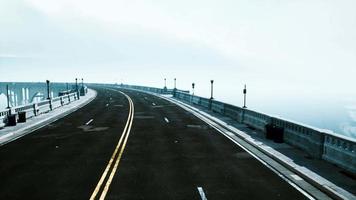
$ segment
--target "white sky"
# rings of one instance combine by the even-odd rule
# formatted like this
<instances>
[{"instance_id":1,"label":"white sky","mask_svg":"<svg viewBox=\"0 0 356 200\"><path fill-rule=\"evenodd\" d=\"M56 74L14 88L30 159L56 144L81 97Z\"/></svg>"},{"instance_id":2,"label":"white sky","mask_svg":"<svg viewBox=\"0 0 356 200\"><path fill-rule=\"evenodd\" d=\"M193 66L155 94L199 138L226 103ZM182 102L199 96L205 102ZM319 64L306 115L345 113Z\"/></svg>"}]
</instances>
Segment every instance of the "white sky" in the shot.
<instances>
[{"instance_id":1,"label":"white sky","mask_svg":"<svg viewBox=\"0 0 356 200\"><path fill-rule=\"evenodd\" d=\"M178 87L189 90L192 82L197 84L197 93L208 97L210 78L216 81L216 96L225 96L230 91L241 92L243 84L247 83L253 94L271 96L289 94L294 97L298 94L356 97L356 54L356 0L271 0L267 1L255 0L182 0L170 1L164 0L1 0L0 8L0 81L38 81L47 79L66 82L80 76L91 82L120 82L149 85L161 87L166 76L171 87L175 76L178 80Z\"/></svg>"}]
</instances>

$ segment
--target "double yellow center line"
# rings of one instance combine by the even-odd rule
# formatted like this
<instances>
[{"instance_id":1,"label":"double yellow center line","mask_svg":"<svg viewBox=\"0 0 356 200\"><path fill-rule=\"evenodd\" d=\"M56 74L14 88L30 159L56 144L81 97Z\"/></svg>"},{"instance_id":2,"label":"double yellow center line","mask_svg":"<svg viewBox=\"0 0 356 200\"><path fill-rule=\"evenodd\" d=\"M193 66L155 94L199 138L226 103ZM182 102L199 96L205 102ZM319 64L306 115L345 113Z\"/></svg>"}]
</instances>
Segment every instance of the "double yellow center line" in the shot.
<instances>
[{"instance_id":1,"label":"double yellow center line","mask_svg":"<svg viewBox=\"0 0 356 200\"><path fill-rule=\"evenodd\" d=\"M134 105L131 98L123 92L119 91L122 94L128 99L129 103L129 113L127 121L125 127L117 145L111 157L109 162L98 183L90 198L90 200L95 200L98 195L101 190L101 194L99 198L100 200L104 200L108 191L118 166L124 150L129 136L133 121L134 113Z\"/></svg>"}]
</instances>

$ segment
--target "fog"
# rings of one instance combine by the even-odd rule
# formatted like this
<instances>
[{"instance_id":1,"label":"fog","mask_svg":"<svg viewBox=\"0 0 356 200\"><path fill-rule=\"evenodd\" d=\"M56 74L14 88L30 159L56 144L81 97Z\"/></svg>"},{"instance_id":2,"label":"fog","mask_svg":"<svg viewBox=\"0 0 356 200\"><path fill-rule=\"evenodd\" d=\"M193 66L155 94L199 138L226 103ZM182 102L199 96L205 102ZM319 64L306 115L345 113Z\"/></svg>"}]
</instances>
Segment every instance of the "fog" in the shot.
<instances>
[{"instance_id":1,"label":"fog","mask_svg":"<svg viewBox=\"0 0 356 200\"><path fill-rule=\"evenodd\" d=\"M281 116L323 128L327 128L349 134L355 134L355 118L356 92L355 88L356 60L356 2L352 0L330 1L321 0L307 1L285 1L231 0L209 1L205 0L155 1L138 0L134 1L110 0L101 1L73 0L2 0L0 4L0 81L39 81L48 79L57 82L69 82L77 78L84 78L86 82L121 83L163 87L163 79L167 78L169 87L173 87L173 79L177 77L177 87L183 89L191 89L192 82L196 83L196 95L210 96L210 80L215 79L214 95L217 99L238 105L242 104L242 86L247 83L249 108Z\"/></svg>"}]
</instances>

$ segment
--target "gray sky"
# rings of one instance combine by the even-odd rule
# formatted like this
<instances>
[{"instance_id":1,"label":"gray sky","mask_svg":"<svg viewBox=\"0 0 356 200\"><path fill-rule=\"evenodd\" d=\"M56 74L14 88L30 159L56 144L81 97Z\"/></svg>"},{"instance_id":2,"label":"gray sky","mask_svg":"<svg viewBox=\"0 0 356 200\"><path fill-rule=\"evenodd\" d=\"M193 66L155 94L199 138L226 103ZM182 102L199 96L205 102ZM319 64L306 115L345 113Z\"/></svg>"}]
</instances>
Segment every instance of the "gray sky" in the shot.
<instances>
[{"instance_id":1,"label":"gray sky","mask_svg":"<svg viewBox=\"0 0 356 200\"><path fill-rule=\"evenodd\" d=\"M89 82L121 82L163 87L163 78L167 77L169 86L173 86L173 78L177 77L179 88L189 89L192 82L197 83L197 94L208 96L210 78L216 81L216 95L226 96L227 92L232 90L239 94L245 82L254 93L260 96L272 96L280 94L296 94L355 97L356 50L356 0L271 0L267 1L253 0L182 0L176 1L146 0L1 0L0 5L0 81L39 81L47 79L66 82L82 76Z\"/></svg>"}]
</instances>

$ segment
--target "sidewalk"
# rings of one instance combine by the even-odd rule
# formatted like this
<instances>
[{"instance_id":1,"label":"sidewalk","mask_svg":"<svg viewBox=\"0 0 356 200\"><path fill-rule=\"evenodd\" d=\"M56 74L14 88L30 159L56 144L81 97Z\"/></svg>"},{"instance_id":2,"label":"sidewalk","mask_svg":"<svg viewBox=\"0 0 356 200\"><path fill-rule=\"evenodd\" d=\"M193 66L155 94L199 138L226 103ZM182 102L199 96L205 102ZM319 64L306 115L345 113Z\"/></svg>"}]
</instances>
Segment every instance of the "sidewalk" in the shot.
<instances>
[{"instance_id":1,"label":"sidewalk","mask_svg":"<svg viewBox=\"0 0 356 200\"><path fill-rule=\"evenodd\" d=\"M28 134L61 118L62 118L77 110L91 102L97 95L96 91L89 89L86 96L81 96L79 100L71 102L71 103L55 109L47 113L42 114L28 119L25 123L19 123L15 126L11 126L5 127L0 130L0 146L4 145Z\"/></svg>"},{"instance_id":2,"label":"sidewalk","mask_svg":"<svg viewBox=\"0 0 356 200\"><path fill-rule=\"evenodd\" d=\"M269 156L290 169L319 188L333 196L338 199L355 199L356 189L356 185L355 176L332 164L320 159L315 159L311 157L305 152L297 148L285 143L275 143L271 140L267 140L263 132L254 129L220 114L212 112L212 111L200 106L190 104L186 102L180 101L171 97L167 98L173 101L181 103L185 106L224 126L231 130L231 132L240 138L256 147Z\"/></svg>"}]
</instances>

